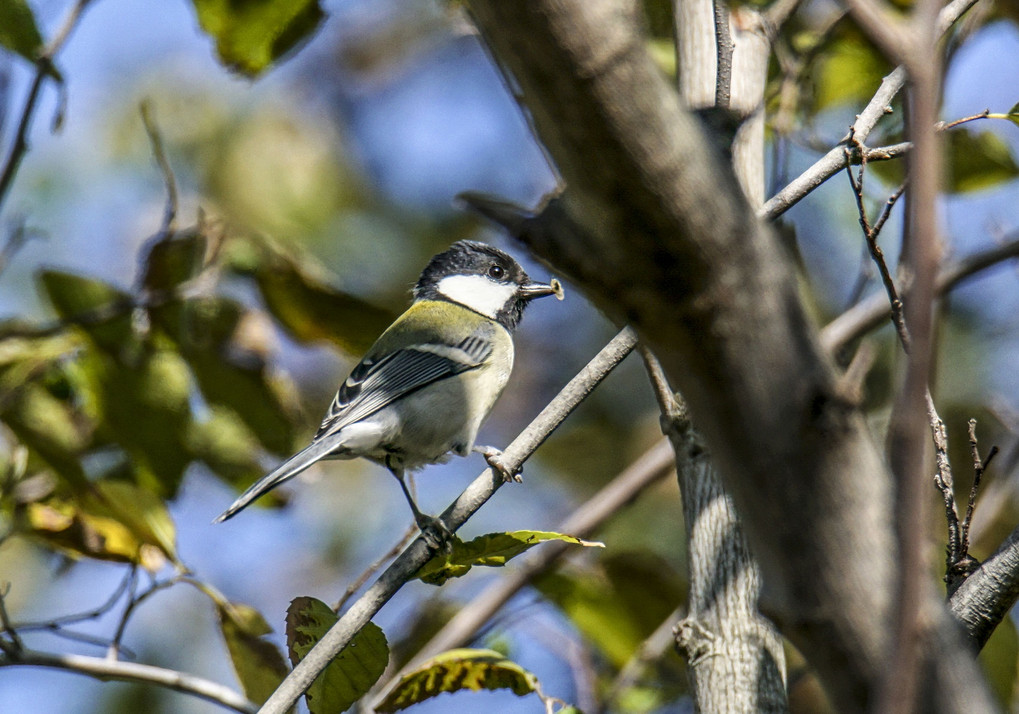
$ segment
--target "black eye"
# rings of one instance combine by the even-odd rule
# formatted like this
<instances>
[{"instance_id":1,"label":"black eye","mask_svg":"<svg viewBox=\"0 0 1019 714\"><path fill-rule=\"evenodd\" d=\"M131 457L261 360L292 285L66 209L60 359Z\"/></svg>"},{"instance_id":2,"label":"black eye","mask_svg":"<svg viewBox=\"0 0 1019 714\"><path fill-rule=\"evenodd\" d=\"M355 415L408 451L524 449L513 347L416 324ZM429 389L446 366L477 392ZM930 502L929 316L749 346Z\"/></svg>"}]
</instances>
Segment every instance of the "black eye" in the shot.
<instances>
[{"instance_id":1,"label":"black eye","mask_svg":"<svg viewBox=\"0 0 1019 714\"><path fill-rule=\"evenodd\" d=\"M488 270L488 276L494 279L499 280L503 278L505 274L505 269L498 265L492 265Z\"/></svg>"}]
</instances>

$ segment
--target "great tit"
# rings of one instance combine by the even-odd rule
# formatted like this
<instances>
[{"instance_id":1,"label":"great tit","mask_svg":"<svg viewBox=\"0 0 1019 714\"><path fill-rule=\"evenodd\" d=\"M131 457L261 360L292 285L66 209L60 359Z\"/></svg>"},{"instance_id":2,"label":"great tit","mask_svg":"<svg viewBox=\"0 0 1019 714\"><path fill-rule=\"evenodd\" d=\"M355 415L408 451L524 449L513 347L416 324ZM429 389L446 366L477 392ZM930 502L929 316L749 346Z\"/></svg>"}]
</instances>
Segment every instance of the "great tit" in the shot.
<instances>
[{"instance_id":1,"label":"great tit","mask_svg":"<svg viewBox=\"0 0 1019 714\"><path fill-rule=\"evenodd\" d=\"M462 239L431 259L413 289L413 304L382 334L338 390L312 443L246 490L215 522L230 518L260 496L323 459L366 458L387 467L398 480L422 532L442 525L420 511L404 480L404 472L448 460L450 452L463 456L477 450L508 480L518 477L502 466L497 449L475 445L477 432L507 383L513 365L514 349L511 335L531 299L555 294L561 301L563 289L555 279L546 284L532 281L517 261L503 251L482 243Z\"/></svg>"}]
</instances>

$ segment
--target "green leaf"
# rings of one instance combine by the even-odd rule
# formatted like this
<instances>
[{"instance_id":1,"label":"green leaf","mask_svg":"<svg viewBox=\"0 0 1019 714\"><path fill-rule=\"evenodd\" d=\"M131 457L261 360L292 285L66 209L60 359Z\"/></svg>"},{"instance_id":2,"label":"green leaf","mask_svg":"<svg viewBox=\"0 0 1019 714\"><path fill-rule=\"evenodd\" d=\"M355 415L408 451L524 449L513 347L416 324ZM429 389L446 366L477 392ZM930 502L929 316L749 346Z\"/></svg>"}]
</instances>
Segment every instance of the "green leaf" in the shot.
<instances>
[{"instance_id":1,"label":"green leaf","mask_svg":"<svg viewBox=\"0 0 1019 714\"><path fill-rule=\"evenodd\" d=\"M176 234L152 244L144 261L145 270L143 280L144 287L152 291L170 290L196 276L203 266L207 242L205 236L196 230Z\"/></svg>"},{"instance_id":2,"label":"green leaf","mask_svg":"<svg viewBox=\"0 0 1019 714\"><path fill-rule=\"evenodd\" d=\"M295 339L306 342L328 341L353 354L363 354L394 319L394 315L359 298L329 285L323 277L316 276L311 268L279 254L264 257L254 277L268 310Z\"/></svg>"},{"instance_id":3,"label":"green leaf","mask_svg":"<svg viewBox=\"0 0 1019 714\"><path fill-rule=\"evenodd\" d=\"M263 637L273 631L258 610L239 603L229 603L219 609L220 626L234 669L247 697L253 702L260 704L264 703L285 677L289 670L281 652L275 645Z\"/></svg>"},{"instance_id":4,"label":"green leaf","mask_svg":"<svg viewBox=\"0 0 1019 714\"><path fill-rule=\"evenodd\" d=\"M1013 699L1017 677L1017 663L1019 663L1019 638L1011 616L1006 616L995 630L982 650L978 658L991 685L1005 711L1014 710Z\"/></svg>"},{"instance_id":5,"label":"green leaf","mask_svg":"<svg viewBox=\"0 0 1019 714\"><path fill-rule=\"evenodd\" d=\"M35 62L42 47L43 41L40 34L31 9L25 0L0 0L0 46L20 55L31 62Z\"/></svg>"},{"instance_id":6,"label":"green leaf","mask_svg":"<svg viewBox=\"0 0 1019 714\"><path fill-rule=\"evenodd\" d=\"M7 392L8 397L2 401L3 405L0 411L0 420L9 427L21 443L42 459L72 486L83 488L88 481L80 463L81 454L88 441L88 435L68 404L52 395L40 383L26 382Z\"/></svg>"},{"instance_id":7,"label":"green leaf","mask_svg":"<svg viewBox=\"0 0 1019 714\"><path fill-rule=\"evenodd\" d=\"M379 627L370 622L358 632L347 646L335 657L307 691L306 700L311 714L333 714L345 711L369 691L385 670L390 655L385 636ZM291 662L295 667L338 619L335 613L325 603L310 597L298 597L291 602L286 619L286 633Z\"/></svg>"},{"instance_id":8,"label":"green leaf","mask_svg":"<svg viewBox=\"0 0 1019 714\"><path fill-rule=\"evenodd\" d=\"M378 712L395 712L443 693L460 691L465 689L474 691L507 689L520 696L539 691L537 677L494 650L465 648L447 651L428 660L415 670L402 677L396 686L376 708Z\"/></svg>"},{"instance_id":9,"label":"green leaf","mask_svg":"<svg viewBox=\"0 0 1019 714\"><path fill-rule=\"evenodd\" d=\"M1019 176L1019 169L1008 145L1000 136L990 131L975 132L964 129L955 129L948 134L948 190L954 193L961 193L985 189L1013 179Z\"/></svg>"},{"instance_id":10,"label":"green leaf","mask_svg":"<svg viewBox=\"0 0 1019 714\"><path fill-rule=\"evenodd\" d=\"M294 432L293 417L297 410L293 399L270 374L261 353L242 344L240 338L245 329L249 333L262 329L252 315L234 301L220 297L204 297L181 302L172 302L150 311L153 323L162 329L177 345L191 370L206 401L232 409L268 450L278 453L288 453L293 446Z\"/></svg>"},{"instance_id":11,"label":"green leaf","mask_svg":"<svg viewBox=\"0 0 1019 714\"><path fill-rule=\"evenodd\" d=\"M235 0L193 0L201 28L215 39L220 60L229 67L251 77L256 76L314 32L325 16L317 0L248 0L242 3Z\"/></svg>"},{"instance_id":12,"label":"green leaf","mask_svg":"<svg viewBox=\"0 0 1019 714\"><path fill-rule=\"evenodd\" d=\"M102 352L92 350L81 359L83 371L91 381L91 392L95 394L102 419L99 425L104 438L121 445L129 458L134 477L138 482L167 496L174 494L192 457L187 448L187 437L190 420L191 375L187 365L178 353L167 348L142 353L126 364Z\"/></svg>"},{"instance_id":13,"label":"green leaf","mask_svg":"<svg viewBox=\"0 0 1019 714\"><path fill-rule=\"evenodd\" d=\"M120 352L132 341L131 312L133 301L130 295L101 280L84 277L73 273L54 270L43 270L38 274L38 278L50 302L60 317L76 323L101 347L111 352Z\"/></svg>"},{"instance_id":14,"label":"green leaf","mask_svg":"<svg viewBox=\"0 0 1019 714\"><path fill-rule=\"evenodd\" d=\"M570 536L553 532L535 531L516 531L485 534L466 542L453 538L451 552L435 554L414 576L425 582L436 585L443 585L450 577L462 577L475 565L494 567L501 567L514 557L542 542L555 541L590 547L604 547L602 543L589 542Z\"/></svg>"}]
</instances>

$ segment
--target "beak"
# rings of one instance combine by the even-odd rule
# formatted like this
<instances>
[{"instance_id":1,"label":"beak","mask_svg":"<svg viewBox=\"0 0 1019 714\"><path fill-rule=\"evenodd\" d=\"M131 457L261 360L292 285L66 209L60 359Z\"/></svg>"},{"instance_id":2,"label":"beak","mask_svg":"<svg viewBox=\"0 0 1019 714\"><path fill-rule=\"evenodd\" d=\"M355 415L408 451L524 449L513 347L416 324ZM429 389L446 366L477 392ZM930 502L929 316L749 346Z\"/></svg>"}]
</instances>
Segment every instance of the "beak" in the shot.
<instances>
[{"instance_id":1,"label":"beak","mask_svg":"<svg viewBox=\"0 0 1019 714\"><path fill-rule=\"evenodd\" d=\"M521 286L518 290L517 294L520 299L528 301L532 299L545 296L554 295L560 301L564 299L564 293L561 285L558 280L552 278L549 284L534 282L529 282Z\"/></svg>"}]
</instances>

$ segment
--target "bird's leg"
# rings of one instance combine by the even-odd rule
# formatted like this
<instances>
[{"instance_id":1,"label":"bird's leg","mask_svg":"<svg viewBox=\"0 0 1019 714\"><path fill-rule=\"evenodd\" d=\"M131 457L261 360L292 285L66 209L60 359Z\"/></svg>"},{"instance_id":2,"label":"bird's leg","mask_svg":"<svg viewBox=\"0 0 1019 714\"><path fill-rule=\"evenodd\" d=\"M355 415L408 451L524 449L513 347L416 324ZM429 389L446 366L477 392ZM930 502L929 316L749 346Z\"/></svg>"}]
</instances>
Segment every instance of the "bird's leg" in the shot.
<instances>
[{"instance_id":1,"label":"bird's leg","mask_svg":"<svg viewBox=\"0 0 1019 714\"><path fill-rule=\"evenodd\" d=\"M477 445L473 447L473 451L482 454L488 464L500 474L501 474L505 482L510 482L514 481L518 483L522 482L521 474L522 466L512 470L507 466L503 457L503 452L495 447L483 445Z\"/></svg>"},{"instance_id":2,"label":"bird's leg","mask_svg":"<svg viewBox=\"0 0 1019 714\"><path fill-rule=\"evenodd\" d=\"M425 514L420 510L406 483L404 469L388 466L391 472L399 482L408 503L413 513L415 521L429 547L438 551L452 541L453 535L441 519Z\"/></svg>"}]
</instances>

